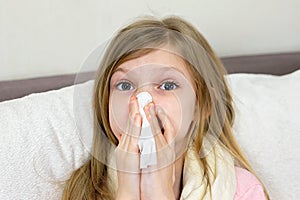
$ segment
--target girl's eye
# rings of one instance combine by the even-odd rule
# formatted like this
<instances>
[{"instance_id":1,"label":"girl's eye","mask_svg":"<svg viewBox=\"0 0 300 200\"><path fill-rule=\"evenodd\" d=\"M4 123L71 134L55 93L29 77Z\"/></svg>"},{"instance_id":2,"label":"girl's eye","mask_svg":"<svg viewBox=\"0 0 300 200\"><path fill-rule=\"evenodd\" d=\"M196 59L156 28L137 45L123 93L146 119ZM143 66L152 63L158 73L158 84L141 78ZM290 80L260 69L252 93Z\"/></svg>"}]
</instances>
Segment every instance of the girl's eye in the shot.
<instances>
[{"instance_id":1,"label":"girl's eye","mask_svg":"<svg viewBox=\"0 0 300 200\"><path fill-rule=\"evenodd\" d=\"M164 82L161 86L160 84L160 89L167 90L173 90L177 88L179 86L175 83L170 81L166 81L168 82Z\"/></svg>"},{"instance_id":2,"label":"girl's eye","mask_svg":"<svg viewBox=\"0 0 300 200\"><path fill-rule=\"evenodd\" d=\"M116 85L117 89L118 89L122 91L126 91L134 89L133 88L133 87L130 82L124 81L122 82L121 82Z\"/></svg>"}]
</instances>

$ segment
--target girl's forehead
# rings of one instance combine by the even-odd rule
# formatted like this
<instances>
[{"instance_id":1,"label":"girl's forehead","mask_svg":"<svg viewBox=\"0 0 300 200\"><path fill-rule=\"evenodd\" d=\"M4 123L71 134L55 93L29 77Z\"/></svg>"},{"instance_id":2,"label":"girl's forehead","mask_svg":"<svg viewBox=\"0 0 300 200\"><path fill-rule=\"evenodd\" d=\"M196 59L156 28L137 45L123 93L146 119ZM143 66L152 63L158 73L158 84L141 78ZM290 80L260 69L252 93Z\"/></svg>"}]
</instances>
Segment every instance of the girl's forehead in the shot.
<instances>
[{"instance_id":1,"label":"girl's forehead","mask_svg":"<svg viewBox=\"0 0 300 200\"><path fill-rule=\"evenodd\" d=\"M171 71L172 70L175 70L181 73L186 77L190 77L190 74L188 73L187 66L184 60L179 56L174 53L163 50L156 50L146 54L134 59L132 59L123 63L117 67L116 71L121 71L126 73L130 71L135 70L140 67L145 66L162 66L169 67Z\"/></svg>"}]
</instances>

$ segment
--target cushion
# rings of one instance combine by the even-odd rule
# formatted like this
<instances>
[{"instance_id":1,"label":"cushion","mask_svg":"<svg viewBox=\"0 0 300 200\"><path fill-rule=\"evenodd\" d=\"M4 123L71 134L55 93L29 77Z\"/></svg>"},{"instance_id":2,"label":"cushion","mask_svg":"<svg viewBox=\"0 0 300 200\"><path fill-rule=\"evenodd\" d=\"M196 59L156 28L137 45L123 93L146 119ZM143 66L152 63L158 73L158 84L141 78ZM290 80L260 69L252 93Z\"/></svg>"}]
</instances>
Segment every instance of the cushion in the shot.
<instances>
[{"instance_id":1,"label":"cushion","mask_svg":"<svg viewBox=\"0 0 300 200\"><path fill-rule=\"evenodd\" d=\"M91 146L91 99L93 80L84 83L56 90L34 94L21 98L0 103L0 189L0 199L61 199L65 181L73 171L78 168L88 159ZM296 170L300 163L300 125L299 121L300 117L299 93L300 85L300 70L283 76L278 76L258 74L235 74L227 75L228 84L232 90L236 112L236 119L233 129L239 143L242 148L269 191L272 199L295 199L300 196L298 188L300 184L300 175ZM83 131L86 135L82 136Z\"/></svg>"},{"instance_id":2,"label":"cushion","mask_svg":"<svg viewBox=\"0 0 300 200\"><path fill-rule=\"evenodd\" d=\"M88 147L82 144L81 138L79 137L73 109L73 97L75 88L86 89L92 88L93 83L90 81L76 86L72 86L47 92L34 94L18 99L7 101L0 103L0 168L0 199L61 199L64 181L67 180L71 172L81 166L89 158ZM88 104L88 98L86 98L86 104Z\"/></svg>"},{"instance_id":3,"label":"cushion","mask_svg":"<svg viewBox=\"0 0 300 200\"><path fill-rule=\"evenodd\" d=\"M300 164L300 125L299 121L300 117L300 69L290 74L281 76L265 75L243 74L233 74L228 76L227 79L232 91L236 113L236 119L233 128L237 140L255 170L265 185L270 194L271 199L298 199L300 195L300 173L298 172Z\"/></svg>"}]
</instances>

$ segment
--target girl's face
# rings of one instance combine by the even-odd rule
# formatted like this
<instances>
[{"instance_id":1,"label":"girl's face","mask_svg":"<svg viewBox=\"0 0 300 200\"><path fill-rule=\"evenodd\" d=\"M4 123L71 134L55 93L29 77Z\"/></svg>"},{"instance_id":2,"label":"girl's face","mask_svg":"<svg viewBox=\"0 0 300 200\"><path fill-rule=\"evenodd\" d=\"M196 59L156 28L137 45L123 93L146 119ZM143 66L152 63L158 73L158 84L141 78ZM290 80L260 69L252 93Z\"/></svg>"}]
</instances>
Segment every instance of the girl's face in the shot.
<instances>
[{"instance_id":1,"label":"girl's face","mask_svg":"<svg viewBox=\"0 0 300 200\"><path fill-rule=\"evenodd\" d=\"M196 96L192 84L193 79L187 69L187 66L182 58L170 52L162 50L155 50L143 56L128 61L123 63L116 69L111 78L110 83L109 112L109 120L111 128L115 136L119 139L126 129L126 125L129 118L129 105L130 97L143 91L147 91L151 94L154 104L161 107L169 118L176 132L175 141L182 143L184 139L186 139L189 127L194 118L196 101Z\"/></svg>"}]
</instances>

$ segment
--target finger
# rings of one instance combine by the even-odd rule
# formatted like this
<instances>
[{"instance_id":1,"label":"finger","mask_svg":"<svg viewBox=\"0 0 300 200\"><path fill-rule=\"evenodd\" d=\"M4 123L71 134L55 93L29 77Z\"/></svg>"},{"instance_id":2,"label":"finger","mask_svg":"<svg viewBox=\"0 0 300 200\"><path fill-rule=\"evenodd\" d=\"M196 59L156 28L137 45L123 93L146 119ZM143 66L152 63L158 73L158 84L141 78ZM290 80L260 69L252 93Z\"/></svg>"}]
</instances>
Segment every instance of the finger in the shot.
<instances>
[{"instance_id":1,"label":"finger","mask_svg":"<svg viewBox=\"0 0 300 200\"><path fill-rule=\"evenodd\" d=\"M172 143L176 135L176 133L174 127L171 122L169 118L166 114L161 107L157 106L156 107L156 112L158 117L162 123L162 125L164 129L164 138L165 138L167 143L170 144Z\"/></svg>"},{"instance_id":2,"label":"finger","mask_svg":"<svg viewBox=\"0 0 300 200\"><path fill-rule=\"evenodd\" d=\"M161 127L160 127L158 119L155 112L155 106L153 103L149 103L145 108L146 112L145 111L148 120L151 127L152 132L156 143L157 148L159 149L162 147L167 145L167 143L162 133Z\"/></svg>"},{"instance_id":3,"label":"finger","mask_svg":"<svg viewBox=\"0 0 300 200\"><path fill-rule=\"evenodd\" d=\"M126 128L126 133L121 136L119 143L116 149L115 150L116 162L118 171L120 171L128 173L139 173L139 162L140 164L139 157L138 138L133 136L139 134L141 127L141 125L138 127L134 124L141 124L141 115L137 114L133 117L133 121L130 119L128 119L128 125Z\"/></svg>"},{"instance_id":4,"label":"finger","mask_svg":"<svg viewBox=\"0 0 300 200\"><path fill-rule=\"evenodd\" d=\"M139 114L139 107L138 102L136 96L132 95L134 96L131 96L129 104L129 117L136 126L137 126L141 125L139 123L137 124L134 119L134 116L135 118L136 114Z\"/></svg>"},{"instance_id":5,"label":"finger","mask_svg":"<svg viewBox=\"0 0 300 200\"><path fill-rule=\"evenodd\" d=\"M161 134L162 138L163 137L166 144L161 150L162 151L159 151L157 155L157 159L160 161L160 165L163 167L164 166L169 166L169 165L174 163L176 155L175 154L175 143L174 139L176 134L175 135L175 131L174 127L169 118L166 114L161 107L157 106L155 107L157 118L161 121L161 125L164 130L164 134Z\"/></svg>"},{"instance_id":6,"label":"finger","mask_svg":"<svg viewBox=\"0 0 300 200\"><path fill-rule=\"evenodd\" d=\"M162 132L162 131L159 124L155 111L155 110L154 106L155 107L154 103L150 102L152 103L150 103L146 106L144 107L144 111L148 121L151 127L153 135L154 136L158 134L161 134Z\"/></svg>"},{"instance_id":7,"label":"finger","mask_svg":"<svg viewBox=\"0 0 300 200\"><path fill-rule=\"evenodd\" d=\"M133 119L133 121L130 119L128 119L128 120L125 132L126 133L122 134L120 141L118 146L123 150L130 152L134 152L138 153L139 151L138 144L138 139L141 129L141 124L142 120L140 115L138 114L136 114ZM140 124L138 126L134 125L136 124Z\"/></svg>"},{"instance_id":8,"label":"finger","mask_svg":"<svg viewBox=\"0 0 300 200\"><path fill-rule=\"evenodd\" d=\"M155 170L163 168L170 165L170 164L174 163L175 159L174 142L172 143L167 143L167 141L165 137L166 131L171 131L174 132L173 126L171 126L170 130L165 130L165 134L162 134L161 127L158 120L159 120L155 110L156 110L155 107L154 103L149 103L145 108L145 113L151 127L154 136L156 147L157 164L154 166L148 167L146 170L142 171L146 173L148 172L155 171ZM168 129L171 124L171 123L167 127L166 125L164 129ZM161 114L161 118L165 121L164 117ZM167 133L168 136L168 132Z\"/></svg>"},{"instance_id":9,"label":"finger","mask_svg":"<svg viewBox=\"0 0 300 200\"><path fill-rule=\"evenodd\" d=\"M142 121L141 117L139 113L137 100L135 96L130 97L129 108L129 118L128 118L124 132L121 137L121 139L119 142L119 147L124 150L126 151L133 152L139 152L137 141L141 131L141 125Z\"/></svg>"}]
</instances>

